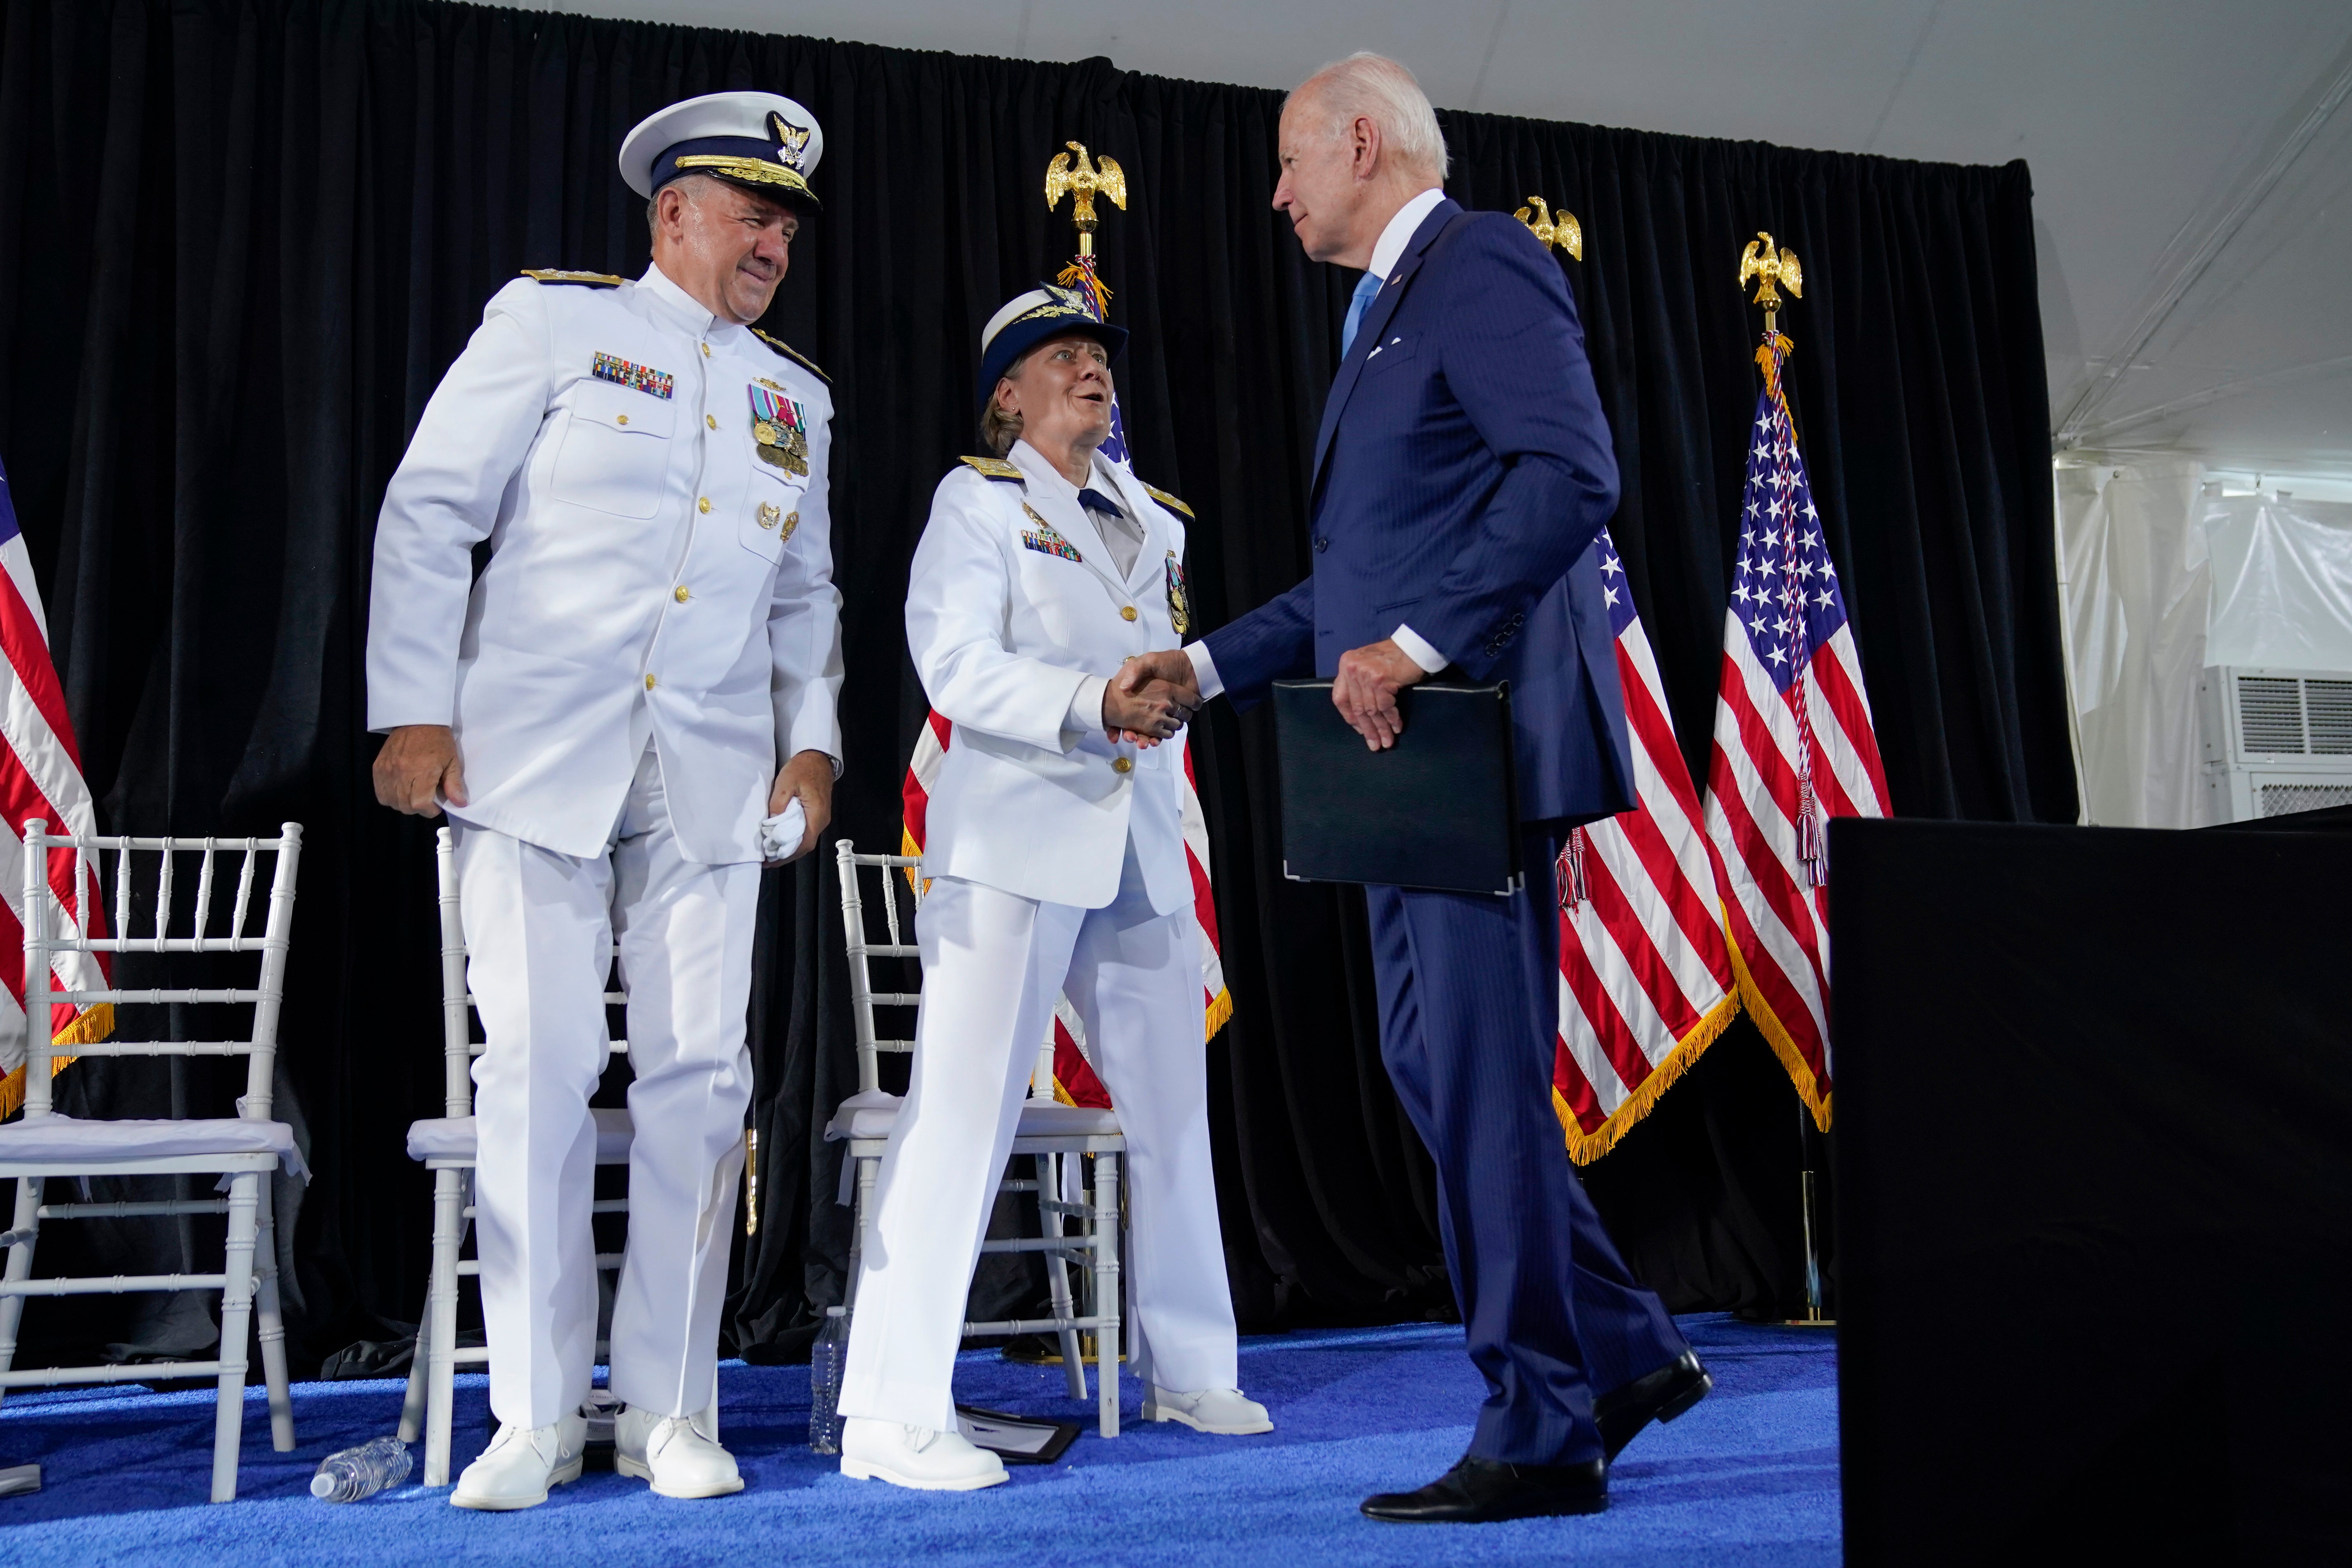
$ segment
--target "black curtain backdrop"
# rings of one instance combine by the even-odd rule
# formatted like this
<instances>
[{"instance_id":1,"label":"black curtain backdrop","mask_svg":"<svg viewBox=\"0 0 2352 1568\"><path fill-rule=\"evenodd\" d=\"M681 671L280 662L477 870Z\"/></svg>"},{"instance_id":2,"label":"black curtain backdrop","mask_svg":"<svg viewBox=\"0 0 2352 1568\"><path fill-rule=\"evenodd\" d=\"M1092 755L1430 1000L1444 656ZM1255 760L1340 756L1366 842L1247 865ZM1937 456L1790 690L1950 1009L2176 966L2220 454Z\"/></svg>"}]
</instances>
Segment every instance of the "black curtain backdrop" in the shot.
<instances>
[{"instance_id":1,"label":"black curtain backdrop","mask_svg":"<svg viewBox=\"0 0 2352 1568\"><path fill-rule=\"evenodd\" d=\"M847 767L835 829L870 848L897 843L900 775L925 704L904 654L899 604L931 486L971 439L976 333L998 303L1068 257L1072 232L1041 200L1043 163L1069 138L1121 161L1133 195L1100 236L1115 315L1136 331L1120 390L1138 471L1192 503L1196 614L1213 627L1304 575L1306 472L1352 276L1308 262L1269 205L1280 93L1133 75L1100 59L1056 66L404 0L4 0L0 13L0 438L101 820L142 832L238 832L295 818L308 827L282 1058L317 1173L290 1227L299 1360L415 1321L425 1290L428 1183L402 1154L404 1124L440 1105L430 828L373 804L362 661L373 516L422 406L494 290L526 265L638 273L648 257L640 208L613 170L620 136L673 99L735 87L785 91L822 118L824 199L767 325L832 371L835 390L835 544L845 602ZM1897 809L1924 816L2073 820L2052 558L2045 395L2026 170L1922 164L1479 115L1445 114L1457 197L1504 209L1538 194L1580 218L1589 247L1570 276L1625 476L1616 531L1693 768L1703 777L1760 322L1732 284L1741 243L1763 227L1802 257L1809 293L1787 312L1800 426L1854 620ZM1236 1302L1248 1327L1449 1314L1426 1161L1381 1070L1360 897L1280 879L1267 727L1219 705L1194 732L1236 1017L1212 1048L1221 1199ZM1794 1095L1744 1024L1585 1178L1637 1268L1678 1307L1788 1310L1800 1292ZM804 1348L816 1306L838 1299L846 1238L835 1151L812 1134L855 1081L834 871L824 851L765 886L768 929L753 1005L761 1226L743 1243L730 1343L765 1357ZM37 1342L139 1342L159 1305L31 1316ZM118 1112L157 1102L137 1063L78 1066L71 1106ZM130 1245L94 1225L43 1255ZM230 1086L196 1070L189 1095L225 1109Z\"/></svg>"}]
</instances>

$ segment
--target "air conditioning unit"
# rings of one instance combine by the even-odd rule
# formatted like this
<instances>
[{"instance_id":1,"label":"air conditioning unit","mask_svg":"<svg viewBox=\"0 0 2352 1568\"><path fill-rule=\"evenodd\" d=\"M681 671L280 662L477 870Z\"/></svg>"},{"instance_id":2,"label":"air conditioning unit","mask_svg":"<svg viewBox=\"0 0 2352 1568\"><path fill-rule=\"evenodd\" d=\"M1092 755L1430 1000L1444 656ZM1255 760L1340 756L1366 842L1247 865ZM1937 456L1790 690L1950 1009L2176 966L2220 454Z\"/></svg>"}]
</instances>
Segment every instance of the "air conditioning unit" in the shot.
<instances>
[{"instance_id":1,"label":"air conditioning unit","mask_svg":"<svg viewBox=\"0 0 2352 1568\"><path fill-rule=\"evenodd\" d=\"M2352 671L2311 671L2245 667L2209 667L2203 672L2200 691L2206 787L2220 821L2242 821L2352 804Z\"/></svg>"}]
</instances>

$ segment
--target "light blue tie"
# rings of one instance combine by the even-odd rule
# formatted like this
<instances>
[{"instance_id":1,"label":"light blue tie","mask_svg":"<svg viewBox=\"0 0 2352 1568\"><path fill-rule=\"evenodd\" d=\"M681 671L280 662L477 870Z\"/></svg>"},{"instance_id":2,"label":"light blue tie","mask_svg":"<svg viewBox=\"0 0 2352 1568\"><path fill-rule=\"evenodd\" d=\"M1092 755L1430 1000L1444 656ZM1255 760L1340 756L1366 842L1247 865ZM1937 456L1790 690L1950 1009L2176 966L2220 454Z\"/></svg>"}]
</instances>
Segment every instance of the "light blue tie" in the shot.
<instances>
[{"instance_id":1,"label":"light blue tie","mask_svg":"<svg viewBox=\"0 0 2352 1568\"><path fill-rule=\"evenodd\" d=\"M1344 319L1342 336L1343 359L1351 348L1370 304L1380 289L1382 280L1378 274L1368 271L1362 275L1352 294L1350 304Z\"/></svg>"}]
</instances>

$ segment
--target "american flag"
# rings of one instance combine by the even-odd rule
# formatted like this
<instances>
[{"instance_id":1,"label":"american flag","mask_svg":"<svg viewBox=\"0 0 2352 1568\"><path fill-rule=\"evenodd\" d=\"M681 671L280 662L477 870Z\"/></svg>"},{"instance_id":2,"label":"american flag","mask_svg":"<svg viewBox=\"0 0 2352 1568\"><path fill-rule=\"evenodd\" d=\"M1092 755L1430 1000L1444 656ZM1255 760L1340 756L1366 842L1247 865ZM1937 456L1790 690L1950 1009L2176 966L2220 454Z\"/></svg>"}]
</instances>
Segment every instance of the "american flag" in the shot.
<instances>
[{"instance_id":1,"label":"american flag","mask_svg":"<svg viewBox=\"0 0 2352 1568\"><path fill-rule=\"evenodd\" d=\"M1193 915L1200 927L1206 1017L1204 1038L1213 1038L1231 1016L1234 1005L1222 971L1219 937L1210 870L1210 848L1204 813L1199 801L1187 736L1171 743L1185 746L1181 806L1182 830L1194 894ZM902 854L919 857L925 842L929 795L952 737L952 725L944 716L931 710L919 736L903 785ZM1109 1109L1112 1100L1092 1069L1082 1021L1065 994L1056 996L1055 1010L1055 1095L1065 1104Z\"/></svg>"},{"instance_id":2,"label":"american flag","mask_svg":"<svg viewBox=\"0 0 2352 1568\"><path fill-rule=\"evenodd\" d=\"M1573 1160L1585 1164L1605 1153L1728 1024L1739 1006L1716 881L1706 848L1699 801L1666 713L1663 687L1612 540L1604 529L1597 542L1624 698L1638 806L1571 833L1556 867L1561 926L1559 1017L1553 1081L1554 1101Z\"/></svg>"},{"instance_id":3,"label":"american flag","mask_svg":"<svg viewBox=\"0 0 2352 1568\"><path fill-rule=\"evenodd\" d=\"M0 669L0 808L8 828L0 834L0 1115L13 1114L24 1100L28 1032L24 1009L24 822L37 816L53 831L93 832L93 802L81 773L78 746L48 647L42 605L4 470L0 470L0 646L6 662ZM104 910L98 899L79 897L70 852L52 850L47 870L58 930L74 930L87 907L93 934L104 935ZM87 1008L57 1002L45 1028L52 1042L92 1043L111 1033L111 1008L104 1004ZM61 989L96 989L104 986L107 966L84 952L58 953L53 973ZM88 892L97 893L97 868L91 862Z\"/></svg>"},{"instance_id":4,"label":"american flag","mask_svg":"<svg viewBox=\"0 0 2352 1568\"><path fill-rule=\"evenodd\" d=\"M1821 1128L1831 1123L1826 821L1836 816L1885 816L1891 810L1862 674L1835 570L1807 479L1780 376L1790 341L1769 331L1757 358L1764 375L1747 465L1739 549L1726 628L1705 818L1743 1002L1787 1068Z\"/></svg>"}]
</instances>

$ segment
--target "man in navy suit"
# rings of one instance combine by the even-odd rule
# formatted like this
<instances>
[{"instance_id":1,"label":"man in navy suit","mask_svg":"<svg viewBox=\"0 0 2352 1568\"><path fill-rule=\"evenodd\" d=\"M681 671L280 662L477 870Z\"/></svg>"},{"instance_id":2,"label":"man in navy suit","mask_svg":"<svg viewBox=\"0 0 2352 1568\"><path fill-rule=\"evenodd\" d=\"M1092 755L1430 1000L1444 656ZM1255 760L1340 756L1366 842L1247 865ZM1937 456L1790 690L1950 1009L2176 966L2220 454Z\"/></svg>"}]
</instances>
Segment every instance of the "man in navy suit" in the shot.
<instances>
[{"instance_id":1,"label":"man in navy suit","mask_svg":"<svg viewBox=\"0 0 2352 1568\"><path fill-rule=\"evenodd\" d=\"M1674 1419L1706 1394L1710 1381L1656 1296L1633 1281L1575 1176L1549 1102L1559 983L1553 862L1566 830L1634 804L1621 689L1593 542L1617 503L1617 471L1572 300L1557 263L1524 226L1504 214L1466 212L1442 193L1447 156L1432 106L1402 66L1360 54L1318 72L1290 96L1280 123L1281 177L1275 197L1312 258L1366 269L1347 313L1342 361L1322 415L1311 500L1312 576L1186 649L1134 660L1121 678L1135 690L1155 674L1250 704L1276 679L1312 673L1334 679L1334 703L1373 749L1390 747L1402 730L1397 691L1430 677L1511 683L1528 875L1524 892L1508 898L1369 888L1385 1065L1440 1174L1442 1237L1474 1359L1490 1388L1465 1458L1419 1491L1368 1499L1364 1512L1394 1521L1472 1521L1598 1510L1606 1506L1606 1462L1651 1419Z\"/></svg>"}]
</instances>

